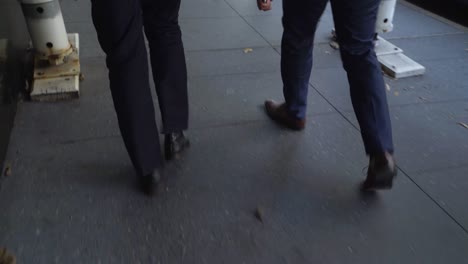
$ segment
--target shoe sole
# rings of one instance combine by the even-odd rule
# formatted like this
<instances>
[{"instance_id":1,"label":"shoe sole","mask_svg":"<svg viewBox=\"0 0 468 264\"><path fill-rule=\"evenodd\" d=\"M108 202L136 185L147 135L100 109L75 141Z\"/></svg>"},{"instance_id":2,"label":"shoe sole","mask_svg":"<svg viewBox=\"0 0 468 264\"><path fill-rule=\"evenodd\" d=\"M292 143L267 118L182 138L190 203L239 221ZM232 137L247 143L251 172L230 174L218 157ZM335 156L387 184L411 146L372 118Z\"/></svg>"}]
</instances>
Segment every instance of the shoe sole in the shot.
<instances>
[{"instance_id":1,"label":"shoe sole","mask_svg":"<svg viewBox=\"0 0 468 264\"><path fill-rule=\"evenodd\" d=\"M394 172L390 172L390 171L379 177L379 179L372 182L365 181L363 184L363 190L366 191L388 190L391 190L393 186L393 182L397 175L397 171Z\"/></svg>"},{"instance_id":2,"label":"shoe sole","mask_svg":"<svg viewBox=\"0 0 468 264\"><path fill-rule=\"evenodd\" d=\"M184 145L183 149L180 151L176 153L173 152L172 149L168 151L165 151L165 158L167 161L176 160L180 159L182 153L186 151L190 146L190 142L188 139L187 141ZM167 153L169 152L170 154Z\"/></svg>"}]
</instances>

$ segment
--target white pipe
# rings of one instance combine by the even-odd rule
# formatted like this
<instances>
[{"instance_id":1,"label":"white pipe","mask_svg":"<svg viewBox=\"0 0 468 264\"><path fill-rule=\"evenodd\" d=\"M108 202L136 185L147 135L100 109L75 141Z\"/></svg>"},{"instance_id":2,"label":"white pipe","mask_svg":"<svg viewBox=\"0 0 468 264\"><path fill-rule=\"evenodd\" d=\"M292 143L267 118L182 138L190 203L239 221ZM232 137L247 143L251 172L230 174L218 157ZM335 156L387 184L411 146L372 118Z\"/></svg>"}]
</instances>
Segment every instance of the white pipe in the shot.
<instances>
[{"instance_id":1,"label":"white pipe","mask_svg":"<svg viewBox=\"0 0 468 264\"><path fill-rule=\"evenodd\" d=\"M381 0L381 1L378 12L376 26L376 33L384 33L391 32L393 29L393 20L396 4L396 0Z\"/></svg>"},{"instance_id":2,"label":"white pipe","mask_svg":"<svg viewBox=\"0 0 468 264\"><path fill-rule=\"evenodd\" d=\"M70 52L71 48L68 38L62 14L58 0L20 0L22 5L23 11L34 48L36 51L36 55L39 59L50 60L48 61L61 60L58 58L65 56Z\"/></svg>"}]
</instances>

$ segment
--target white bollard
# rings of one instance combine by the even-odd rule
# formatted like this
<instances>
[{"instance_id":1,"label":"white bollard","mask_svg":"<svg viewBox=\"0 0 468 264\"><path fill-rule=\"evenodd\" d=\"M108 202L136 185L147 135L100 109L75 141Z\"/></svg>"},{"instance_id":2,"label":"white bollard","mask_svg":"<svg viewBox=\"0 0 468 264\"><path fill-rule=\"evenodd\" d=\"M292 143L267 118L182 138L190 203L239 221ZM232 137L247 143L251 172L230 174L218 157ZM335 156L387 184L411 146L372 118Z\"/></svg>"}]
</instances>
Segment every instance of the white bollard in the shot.
<instances>
[{"instance_id":1,"label":"white bollard","mask_svg":"<svg viewBox=\"0 0 468 264\"><path fill-rule=\"evenodd\" d=\"M376 26L376 33L380 34L383 33L391 32L393 29L393 20L396 4L396 0L381 0L381 1L378 12Z\"/></svg>"},{"instance_id":2,"label":"white bollard","mask_svg":"<svg viewBox=\"0 0 468 264\"><path fill-rule=\"evenodd\" d=\"M33 47L35 51L33 81L30 95L32 100L39 101L53 101L71 99L79 97L79 88L80 74L81 70L79 56L79 34L67 34L64 21L60 7L59 0L18 0L21 4L23 12L30 35Z\"/></svg>"},{"instance_id":3,"label":"white bollard","mask_svg":"<svg viewBox=\"0 0 468 264\"><path fill-rule=\"evenodd\" d=\"M22 8L33 45L36 52L36 58L43 60L48 60L51 64L56 65L62 64L64 57L70 54L73 50L68 38L60 6L58 0L20 0Z\"/></svg>"}]
</instances>

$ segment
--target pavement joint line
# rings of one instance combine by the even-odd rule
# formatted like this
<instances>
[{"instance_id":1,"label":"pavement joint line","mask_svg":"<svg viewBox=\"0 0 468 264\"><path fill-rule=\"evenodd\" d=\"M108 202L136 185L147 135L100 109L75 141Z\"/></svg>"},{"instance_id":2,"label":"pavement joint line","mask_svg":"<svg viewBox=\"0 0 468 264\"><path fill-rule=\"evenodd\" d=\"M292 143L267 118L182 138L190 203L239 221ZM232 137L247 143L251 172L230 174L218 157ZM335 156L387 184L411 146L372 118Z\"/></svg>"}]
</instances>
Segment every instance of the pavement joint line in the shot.
<instances>
[{"instance_id":1,"label":"pavement joint line","mask_svg":"<svg viewBox=\"0 0 468 264\"><path fill-rule=\"evenodd\" d=\"M64 140L57 142L54 144L52 145L73 145L79 143L94 141L109 139L119 138L122 136L119 134L117 135L112 135L93 137L89 137L74 139Z\"/></svg>"},{"instance_id":2,"label":"pavement joint line","mask_svg":"<svg viewBox=\"0 0 468 264\"><path fill-rule=\"evenodd\" d=\"M423 59L425 58L418 59L419 62L441 62L453 60L458 60L456 61L464 60L468 60L468 58L460 58L460 56L457 57L455 56L451 57L441 58ZM328 69L343 69L343 68L340 63L340 65L338 66L322 66L324 67L314 65L312 71L316 70L314 69L319 69L323 70ZM398 80L389 76L386 75L384 76L392 80ZM416 77L421 77L419 76L413 76Z\"/></svg>"},{"instance_id":3,"label":"pavement joint line","mask_svg":"<svg viewBox=\"0 0 468 264\"><path fill-rule=\"evenodd\" d=\"M451 36L464 35L468 34L468 32L448 32L446 33L438 33L423 35L404 36L398 37L388 37L384 39L389 40L404 40L409 39L407 40L418 39L426 38L439 37L444 37Z\"/></svg>"},{"instance_id":4,"label":"pavement joint line","mask_svg":"<svg viewBox=\"0 0 468 264\"><path fill-rule=\"evenodd\" d=\"M192 79L200 79L213 78L217 78L225 76L225 77L234 76L250 75L254 75L265 74L263 75L270 74L280 74L280 71L278 70L274 71L270 71L256 72L243 72L235 73L237 72L222 74L208 74L196 75L188 76Z\"/></svg>"},{"instance_id":5,"label":"pavement joint line","mask_svg":"<svg viewBox=\"0 0 468 264\"><path fill-rule=\"evenodd\" d=\"M251 72L253 71L239 72L224 73L216 74L199 74L189 75L189 78L193 79L197 79L216 78L226 76L224 77L235 76L250 75L269 74L275 73L280 74L280 71L278 70L274 70L276 71L265 71Z\"/></svg>"},{"instance_id":6,"label":"pavement joint line","mask_svg":"<svg viewBox=\"0 0 468 264\"><path fill-rule=\"evenodd\" d=\"M211 51L226 51L243 50L244 48L261 49L265 49L272 48L274 49L279 48L282 46L280 44L276 45L271 44L268 42L269 45L257 46L249 46L233 48L222 48L194 49L185 49L186 53L204 52ZM324 46L329 45L329 42L316 42L315 41L314 46ZM101 55L99 56L95 56L98 57L102 57L105 55ZM261 37L264 39L262 35ZM256 33L258 33L257 30Z\"/></svg>"},{"instance_id":7,"label":"pavement joint line","mask_svg":"<svg viewBox=\"0 0 468 264\"><path fill-rule=\"evenodd\" d=\"M437 33L426 35L417 35L413 36L397 37L387 38L385 39L398 40L403 39L401 40L407 39L412 40L410 39L428 38L432 38L448 36L468 35L468 32L451 32L447 33Z\"/></svg>"},{"instance_id":8,"label":"pavement joint line","mask_svg":"<svg viewBox=\"0 0 468 264\"><path fill-rule=\"evenodd\" d=\"M179 23L180 21L189 20L227 20L235 18L240 18L239 13L236 12L236 15L221 17L179 17Z\"/></svg>"},{"instance_id":9,"label":"pavement joint line","mask_svg":"<svg viewBox=\"0 0 468 264\"><path fill-rule=\"evenodd\" d=\"M237 14L235 15L217 16L205 16L207 17L195 16L191 17L187 16L179 17L180 22L181 21L186 20L196 20L211 19L215 19L232 18L238 18Z\"/></svg>"},{"instance_id":10,"label":"pavement joint line","mask_svg":"<svg viewBox=\"0 0 468 264\"><path fill-rule=\"evenodd\" d=\"M406 177L407 178L424 194L441 210L457 225L464 231L467 236L468 234L468 229L466 228L451 214L438 202L427 192L404 170L399 166L397 164L397 169L401 171ZM348 123L357 130L360 131L360 129L348 118L336 107L324 97L322 93L315 88L312 84L309 84L313 89L337 111Z\"/></svg>"},{"instance_id":11,"label":"pavement joint line","mask_svg":"<svg viewBox=\"0 0 468 264\"><path fill-rule=\"evenodd\" d=\"M252 47L247 47L229 48L209 49L201 50L192 50L191 52L189 49L187 53L202 53L208 51L236 51L241 50L242 52L244 48L261 49L263 49L268 50L272 48L269 46L250 46Z\"/></svg>"},{"instance_id":12,"label":"pavement joint line","mask_svg":"<svg viewBox=\"0 0 468 264\"><path fill-rule=\"evenodd\" d=\"M242 20L252 29L265 41L270 45L270 47L274 48L274 45L269 41L256 29L248 22L246 18L239 13L227 0L223 0L233 11L237 13Z\"/></svg>"},{"instance_id":13,"label":"pavement joint line","mask_svg":"<svg viewBox=\"0 0 468 264\"><path fill-rule=\"evenodd\" d=\"M397 167L413 184L417 186L417 188L425 194L437 207L441 210L457 225L464 231L467 236L468 234L468 229L464 227L464 225L460 222L438 202L437 202L435 198L434 198L419 185L413 178L409 176L409 174L404 171L400 166L397 166Z\"/></svg>"},{"instance_id":14,"label":"pavement joint line","mask_svg":"<svg viewBox=\"0 0 468 264\"><path fill-rule=\"evenodd\" d=\"M410 171L410 173L417 174L423 174L437 172L449 171L450 170L463 169L467 168L468 170L468 163L464 164L461 164L454 166L439 167L435 168L426 169Z\"/></svg>"},{"instance_id":15,"label":"pavement joint line","mask_svg":"<svg viewBox=\"0 0 468 264\"><path fill-rule=\"evenodd\" d=\"M249 46L234 48L221 48L201 49L186 49L187 54L188 53L197 53L213 51L228 51L243 50L244 48L261 49L267 49L271 48L276 49L281 47L281 45L271 45L269 42L269 45L263 46ZM315 45L313 46L328 46L330 42L317 42L313 44ZM102 57L105 55L99 55L101 56L96 56L98 57Z\"/></svg>"},{"instance_id":16,"label":"pavement joint line","mask_svg":"<svg viewBox=\"0 0 468 264\"><path fill-rule=\"evenodd\" d=\"M279 75L279 71L261 71L255 72L251 71L247 71L245 72L234 73L230 73L210 74L196 74L188 75L189 79L197 79L214 78L225 76L227 77L230 76L251 75L257 74L269 74L278 73Z\"/></svg>"},{"instance_id":17,"label":"pavement joint line","mask_svg":"<svg viewBox=\"0 0 468 264\"><path fill-rule=\"evenodd\" d=\"M468 98L464 98L460 99L445 100L437 101L427 101L411 103L401 104L396 104L388 107L391 109L396 108L404 108L413 106L417 106L422 105L422 106L427 105L433 105L451 103L464 102L468 101ZM347 110L349 111L344 111L347 112L352 112L352 110Z\"/></svg>"},{"instance_id":18,"label":"pavement joint line","mask_svg":"<svg viewBox=\"0 0 468 264\"><path fill-rule=\"evenodd\" d=\"M230 122L214 124L215 123L204 126L193 126L189 128L189 131L200 131L214 129L230 127L238 127L242 126L247 125L257 124L270 122L270 120L265 118L266 119L260 119L244 120L236 122ZM120 138L122 136L119 134L115 134L111 135L94 137L89 137L73 139L63 140L56 142L50 144L52 145L72 145L85 142L95 141ZM317 117L339 114L336 112L324 112L320 113L307 114L308 118L312 116Z\"/></svg>"},{"instance_id":19,"label":"pavement joint line","mask_svg":"<svg viewBox=\"0 0 468 264\"><path fill-rule=\"evenodd\" d=\"M245 48L259 49L264 48L262 49L273 47L268 43L270 45L258 46L249 46L234 48L221 48L203 49L186 49L184 50L188 53L193 52L197 52L214 51L221 51L238 50L242 50Z\"/></svg>"},{"instance_id":20,"label":"pavement joint line","mask_svg":"<svg viewBox=\"0 0 468 264\"><path fill-rule=\"evenodd\" d=\"M434 105L441 104L451 103L464 102L468 102L468 98L464 98L460 99L456 99L439 101L429 101L419 102L409 103L399 104L389 105L390 110L391 109L404 108L414 106ZM354 113L354 110L350 109L342 109L341 112L346 113ZM314 85L312 84L311 84L312 86Z\"/></svg>"},{"instance_id":21,"label":"pavement joint line","mask_svg":"<svg viewBox=\"0 0 468 264\"><path fill-rule=\"evenodd\" d=\"M317 89L316 90L315 86L309 83L309 87L310 87L317 92L322 99L323 99L337 112L350 124L356 129L359 131L360 131L358 126L357 126L343 113L349 113L347 112L341 111L329 100ZM353 111L348 111L351 112Z\"/></svg>"},{"instance_id":22,"label":"pavement joint line","mask_svg":"<svg viewBox=\"0 0 468 264\"><path fill-rule=\"evenodd\" d=\"M454 56L452 57L441 58L423 59L418 59L418 61L423 62L437 62L452 61L457 60L455 61L468 60L468 57L464 58L462 58L459 56Z\"/></svg>"},{"instance_id":23,"label":"pavement joint line","mask_svg":"<svg viewBox=\"0 0 468 264\"><path fill-rule=\"evenodd\" d=\"M247 120L236 122L221 123L208 125L206 126L194 126L189 129L192 130L197 131L206 130L219 128L228 127L239 127L245 125L249 125L263 123L267 123L271 122L271 120L267 118L263 119L257 119ZM312 113L305 115L308 117L319 117L333 115L339 114L337 112L333 111L332 112ZM266 118L266 113L265 116Z\"/></svg>"}]
</instances>

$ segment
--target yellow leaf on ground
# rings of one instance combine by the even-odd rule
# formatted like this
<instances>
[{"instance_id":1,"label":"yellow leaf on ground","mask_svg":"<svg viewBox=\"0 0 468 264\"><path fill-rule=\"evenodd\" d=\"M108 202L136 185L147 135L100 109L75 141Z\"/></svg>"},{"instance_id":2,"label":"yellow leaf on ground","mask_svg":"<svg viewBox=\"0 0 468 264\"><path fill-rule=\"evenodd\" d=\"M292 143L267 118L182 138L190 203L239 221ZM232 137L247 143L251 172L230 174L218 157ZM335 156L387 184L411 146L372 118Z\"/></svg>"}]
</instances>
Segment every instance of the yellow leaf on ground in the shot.
<instances>
[{"instance_id":1,"label":"yellow leaf on ground","mask_svg":"<svg viewBox=\"0 0 468 264\"><path fill-rule=\"evenodd\" d=\"M16 258L9 252L4 248L0 248L0 264L16 264Z\"/></svg>"},{"instance_id":2,"label":"yellow leaf on ground","mask_svg":"<svg viewBox=\"0 0 468 264\"><path fill-rule=\"evenodd\" d=\"M4 176L7 177L11 175L11 166L8 162L5 166L4 171ZM0 264L2 264L1 261Z\"/></svg>"}]
</instances>

